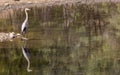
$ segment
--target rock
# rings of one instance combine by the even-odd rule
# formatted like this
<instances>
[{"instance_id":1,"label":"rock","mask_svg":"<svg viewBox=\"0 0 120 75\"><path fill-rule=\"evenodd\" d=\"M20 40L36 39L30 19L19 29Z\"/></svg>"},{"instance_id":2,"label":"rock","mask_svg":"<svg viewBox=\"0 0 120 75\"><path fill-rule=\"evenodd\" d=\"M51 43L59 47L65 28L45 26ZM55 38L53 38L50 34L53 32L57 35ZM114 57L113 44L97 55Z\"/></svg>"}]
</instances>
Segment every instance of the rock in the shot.
<instances>
[{"instance_id":1,"label":"rock","mask_svg":"<svg viewBox=\"0 0 120 75\"><path fill-rule=\"evenodd\" d=\"M10 32L12 33L9 33L10 38L15 38L15 36L16 36L14 32Z\"/></svg>"},{"instance_id":2,"label":"rock","mask_svg":"<svg viewBox=\"0 0 120 75\"><path fill-rule=\"evenodd\" d=\"M7 33L1 32L0 35L0 42L7 41L13 41L13 39L19 37L17 36L21 36L22 39L21 33L20 35L19 33L15 34L15 32L11 32Z\"/></svg>"}]
</instances>

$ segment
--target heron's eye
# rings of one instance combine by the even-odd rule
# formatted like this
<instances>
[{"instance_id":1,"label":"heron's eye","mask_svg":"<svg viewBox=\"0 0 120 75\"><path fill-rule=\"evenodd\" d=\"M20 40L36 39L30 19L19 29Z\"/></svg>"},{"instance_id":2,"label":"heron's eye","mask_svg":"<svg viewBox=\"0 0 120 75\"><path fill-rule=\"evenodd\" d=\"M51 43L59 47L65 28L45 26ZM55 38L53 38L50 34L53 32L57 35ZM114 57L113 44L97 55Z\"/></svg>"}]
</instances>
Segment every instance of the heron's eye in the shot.
<instances>
[{"instance_id":1,"label":"heron's eye","mask_svg":"<svg viewBox=\"0 0 120 75\"><path fill-rule=\"evenodd\" d=\"M15 38L15 36L12 37Z\"/></svg>"}]
</instances>

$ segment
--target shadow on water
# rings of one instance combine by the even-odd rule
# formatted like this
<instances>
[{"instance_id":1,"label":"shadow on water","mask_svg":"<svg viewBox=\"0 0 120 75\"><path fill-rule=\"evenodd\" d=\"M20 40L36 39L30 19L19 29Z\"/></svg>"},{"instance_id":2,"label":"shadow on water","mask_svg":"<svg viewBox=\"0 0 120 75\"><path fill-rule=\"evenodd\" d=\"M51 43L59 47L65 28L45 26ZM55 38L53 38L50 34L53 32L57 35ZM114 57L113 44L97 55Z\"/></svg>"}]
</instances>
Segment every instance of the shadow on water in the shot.
<instances>
[{"instance_id":1,"label":"shadow on water","mask_svg":"<svg viewBox=\"0 0 120 75\"><path fill-rule=\"evenodd\" d=\"M71 4L67 4L51 6L42 7L34 6L30 8L32 12L29 12L29 25L26 37L27 37L31 40L26 41L26 47L30 52L30 67L33 71L29 73L26 71L27 63L25 59L22 54L21 49L22 44L21 40L16 40L12 42L6 42L0 43L0 75L20 75L18 74L27 75L29 74L34 75L114 75L112 74L117 75L120 73L120 55L119 46L120 40L119 42L120 34L119 32L120 28L119 29L120 4L118 3L106 3L88 4L75 3ZM0 22L0 31L12 31L19 32L22 23L25 18L24 10L22 9L11 9L1 13Z\"/></svg>"}]
</instances>

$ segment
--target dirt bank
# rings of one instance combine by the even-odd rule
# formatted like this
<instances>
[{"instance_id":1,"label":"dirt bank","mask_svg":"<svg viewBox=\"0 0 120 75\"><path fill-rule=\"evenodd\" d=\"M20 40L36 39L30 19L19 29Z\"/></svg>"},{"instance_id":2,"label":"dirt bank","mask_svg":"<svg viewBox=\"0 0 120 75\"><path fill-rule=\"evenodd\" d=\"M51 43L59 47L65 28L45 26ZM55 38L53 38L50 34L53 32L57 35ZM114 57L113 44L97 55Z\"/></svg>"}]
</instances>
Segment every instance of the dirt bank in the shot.
<instances>
[{"instance_id":1,"label":"dirt bank","mask_svg":"<svg viewBox=\"0 0 120 75\"><path fill-rule=\"evenodd\" d=\"M34 6L47 6L58 5L62 4L71 3L81 2L81 0L36 0L32 1L32 0L27 1L29 0L26 0L22 1L24 0L18 1L10 1L4 0L6 1L1 1L0 4L0 10L12 9L16 8L14 9L18 8L22 8L29 7L36 5Z\"/></svg>"},{"instance_id":2,"label":"dirt bank","mask_svg":"<svg viewBox=\"0 0 120 75\"><path fill-rule=\"evenodd\" d=\"M0 0L0 10L3 10L12 8L12 9L16 8L20 8L29 7L35 5L43 6L50 5L58 4L59 6L59 4L72 3L80 2L81 3L90 3L103 2L120 2L120 0L21 0L17 1L13 0Z\"/></svg>"}]
</instances>

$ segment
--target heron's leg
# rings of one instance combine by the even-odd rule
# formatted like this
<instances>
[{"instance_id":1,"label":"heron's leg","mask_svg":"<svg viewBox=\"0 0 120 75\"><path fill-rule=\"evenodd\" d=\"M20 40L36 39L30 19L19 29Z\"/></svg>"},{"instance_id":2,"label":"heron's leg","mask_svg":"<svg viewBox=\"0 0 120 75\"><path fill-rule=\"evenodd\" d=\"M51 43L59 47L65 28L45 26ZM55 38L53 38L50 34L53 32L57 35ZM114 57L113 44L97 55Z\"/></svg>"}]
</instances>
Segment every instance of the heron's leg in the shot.
<instances>
[{"instance_id":1,"label":"heron's leg","mask_svg":"<svg viewBox=\"0 0 120 75\"><path fill-rule=\"evenodd\" d=\"M26 38L26 34L24 32L21 38L21 40L28 40L28 38Z\"/></svg>"},{"instance_id":2,"label":"heron's leg","mask_svg":"<svg viewBox=\"0 0 120 75\"><path fill-rule=\"evenodd\" d=\"M22 37L21 35L21 40L25 40L23 38L25 37L25 33L23 32L21 33Z\"/></svg>"}]
</instances>

